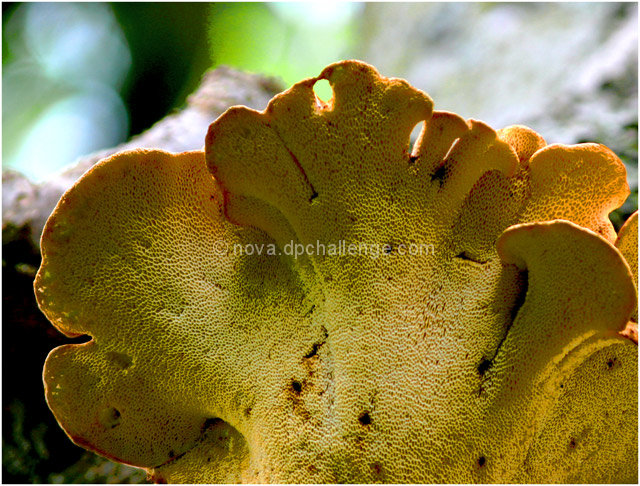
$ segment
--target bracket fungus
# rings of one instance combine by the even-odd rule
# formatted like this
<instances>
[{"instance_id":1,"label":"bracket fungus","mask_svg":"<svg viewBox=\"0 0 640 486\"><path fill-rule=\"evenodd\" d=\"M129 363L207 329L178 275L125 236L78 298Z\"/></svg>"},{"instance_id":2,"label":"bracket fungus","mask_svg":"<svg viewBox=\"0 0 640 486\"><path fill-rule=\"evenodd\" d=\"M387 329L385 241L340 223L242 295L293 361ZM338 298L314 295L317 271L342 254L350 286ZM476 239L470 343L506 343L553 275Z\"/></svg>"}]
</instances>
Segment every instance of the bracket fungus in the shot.
<instances>
[{"instance_id":1,"label":"bracket fungus","mask_svg":"<svg viewBox=\"0 0 640 486\"><path fill-rule=\"evenodd\" d=\"M328 66L318 77L304 80L273 99L264 112L233 106L209 127L204 151L175 154L145 150L122 152L98 163L65 194L48 221L42 237L42 264L34 284L39 305L51 322L67 336L89 335L90 341L54 348L44 366L46 398L58 421L74 442L115 460L147 469L155 480L174 482L466 482L637 482L637 212L617 236L607 214L622 204L629 193L624 165L610 150L599 144L547 145L540 135L521 125L495 131L484 123L433 110L431 98L401 79L385 78L364 62L346 61ZM329 80L334 96L327 104L317 99L312 86L320 79ZM412 128L425 122L416 144L409 145Z\"/></svg>"}]
</instances>

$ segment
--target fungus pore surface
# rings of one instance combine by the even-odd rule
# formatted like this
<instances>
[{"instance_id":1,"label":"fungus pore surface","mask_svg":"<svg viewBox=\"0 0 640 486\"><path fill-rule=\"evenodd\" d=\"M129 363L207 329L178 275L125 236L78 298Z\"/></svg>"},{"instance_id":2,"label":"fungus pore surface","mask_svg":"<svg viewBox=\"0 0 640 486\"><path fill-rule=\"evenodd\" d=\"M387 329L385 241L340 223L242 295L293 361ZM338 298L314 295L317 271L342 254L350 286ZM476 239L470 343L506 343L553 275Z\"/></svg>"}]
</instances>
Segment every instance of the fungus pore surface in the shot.
<instances>
[{"instance_id":1,"label":"fungus pore surface","mask_svg":"<svg viewBox=\"0 0 640 486\"><path fill-rule=\"evenodd\" d=\"M47 401L63 428L74 442L115 460L147 469L155 480L174 482L419 482L637 482L637 212L616 236L607 214L622 204L629 193L624 165L602 144L550 145L528 127L516 126L496 131L483 123L432 109L432 99L403 80L384 77L363 62L347 61L328 66L318 77L304 80L273 99L264 112L233 106L209 127L204 151L178 154L143 150L124 152L98 163L65 194L48 221L42 239L43 262L34 285L40 307L53 324L68 336L89 335L89 342L58 347L49 354L44 371ZM334 97L326 103L316 97L312 86L320 79L329 80ZM414 126L425 123L415 144L409 142Z\"/></svg>"}]
</instances>

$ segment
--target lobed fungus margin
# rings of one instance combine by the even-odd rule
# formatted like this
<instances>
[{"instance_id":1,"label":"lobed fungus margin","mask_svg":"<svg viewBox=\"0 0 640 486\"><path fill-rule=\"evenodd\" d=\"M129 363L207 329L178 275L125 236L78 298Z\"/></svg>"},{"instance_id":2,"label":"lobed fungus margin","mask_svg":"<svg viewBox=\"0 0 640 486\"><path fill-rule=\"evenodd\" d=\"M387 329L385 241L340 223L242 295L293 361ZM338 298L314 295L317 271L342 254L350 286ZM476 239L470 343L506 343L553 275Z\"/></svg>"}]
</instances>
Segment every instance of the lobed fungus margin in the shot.
<instances>
[{"instance_id":1,"label":"lobed fungus margin","mask_svg":"<svg viewBox=\"0 0 640 486\"><path fill-rule=\"evenodd\" d=\"M206 136L205 151L179 154L145 150L120 153L99 163L63 196L47 224L42 239L43 262L34 284L39 305L54 325L68 336L89 334L91 342L53 349L44 370L47 401L65 431L77 443L116 460L148 469L155 479L176 482L637 482L637 340L632 333L637 316L637 212L617 236L606 215L623 203L629 193L624 166L610 150L600 144L549 145L530 128L515 126L495 131L484 123L433 110L431 98L402 80L384 77L365 63L344 60L275 97L264 112L234 106L214 122ZM282 251L289 245L315 249L340 242L385 250L380 256L309 252L295 257ZM312 85L321 78L330 82L334 96L327 104L316 98ZM414 147L408 142L413 127L424 121L424 127ZM405 249L425 244L431 250L409 255Z\"/></svg>"}]
</instances>

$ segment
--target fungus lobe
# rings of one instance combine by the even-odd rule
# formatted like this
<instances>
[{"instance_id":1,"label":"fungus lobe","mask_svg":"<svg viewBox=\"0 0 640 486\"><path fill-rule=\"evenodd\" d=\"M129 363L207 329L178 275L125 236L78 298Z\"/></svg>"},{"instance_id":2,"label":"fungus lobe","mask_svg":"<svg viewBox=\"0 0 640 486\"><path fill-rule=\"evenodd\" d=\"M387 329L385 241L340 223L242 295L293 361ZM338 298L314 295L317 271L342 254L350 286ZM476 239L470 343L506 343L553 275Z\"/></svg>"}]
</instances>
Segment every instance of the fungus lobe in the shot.
<instances>
[{"instance_id":1,"label":"fungus lobe","mask_svg":"<svg viewBox=\"0 0 640 486\"><path fill-rule=\"evenodd\" d=\"M637 482L637 346L628 329L637 319L637 215L616 235L607 214L622 204L629 193L624 165L601 144L549 145L531 129L517 125L496 132L484 123L433 110L432 99L403 80L383 77L372 67L355 60L329 65L318 77L304 80L274 98L263 112L233 106L209 127L204 151L178 154L144 150L124 152L98 163L64 195L47 223L42 239L43 262L34 284L39 305L51 322L68 336L89 335L92 341L53 349L43 370L47 401L64 430L76 443L113 459L147 469L158 482L376 482L447 482ZM394 251L331 255L320 248L342 243ZM334 92L331 101L318 103L312 86L326 79ZM414 125L425 122L415 146L408 143ZM272 244L281 252L242 252L250 244L254 250ZM293 256L285 250L288 245L315 249ZM402 252L419 244L429 244L432 252Z\"/></svg>"}]
</instances>

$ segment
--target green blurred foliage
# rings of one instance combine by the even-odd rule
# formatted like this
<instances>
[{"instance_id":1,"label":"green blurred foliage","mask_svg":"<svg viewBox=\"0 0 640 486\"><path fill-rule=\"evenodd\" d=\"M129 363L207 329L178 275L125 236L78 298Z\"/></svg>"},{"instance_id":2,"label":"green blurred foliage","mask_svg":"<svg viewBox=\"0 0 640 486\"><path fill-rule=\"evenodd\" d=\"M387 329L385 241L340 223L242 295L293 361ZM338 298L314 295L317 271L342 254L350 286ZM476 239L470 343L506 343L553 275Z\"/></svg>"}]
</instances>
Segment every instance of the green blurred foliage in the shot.
<instances>
[{"instance_id":1,"label":"green blurred foliage","mask_svg":"<svg viewBox=\"0 0 640 486\"><path fill-rule=\"evenodd\" d=\"M147 129L170 112L184 105L186 98L197 86L204 72L221 64L278 77L288 84L316 74L326 65L346 56L353 42L355 12L362 8L361 4L327 2L290 3L118 3L3 4L3 112L3 164L22 171L34 179L42 179L85 154L117 144ZM324 87L321 96L330 97L329 87Z\"/></svg>"},{"instance_id":2,"label":"green blurred foliage","mask_svg":"<svg viewBox=\"0 0 640 486\"><path fill-rule=\"evenodd\" d=\"M363 8L363 4L327 2L310 2L306 3L217 3L211 5L209 28L210 49L214 65L224 64L247 70L280 77L289 85L307 77L316 75L328 64L347 57L354 47L356 26L355 14ZM327 85L321 93L327 100L331 95Z\"/></svg>"},{"instance_id":3,"label":"green blurred foliage","mask_svg":"<svg viewBox=\"0 0 640 486\"><path fill-rule=\"evenodd\" d=\"M111 4L116 18L128 42L132 58L132 64L121 93L129 112L131 128L131 134L137 134L148 128L172 110L182 105L190 93L198 86L201 76L211 65L207 36L207 17L211 6L206 3L115 3Z\"/></svg>"}]
</instances>

